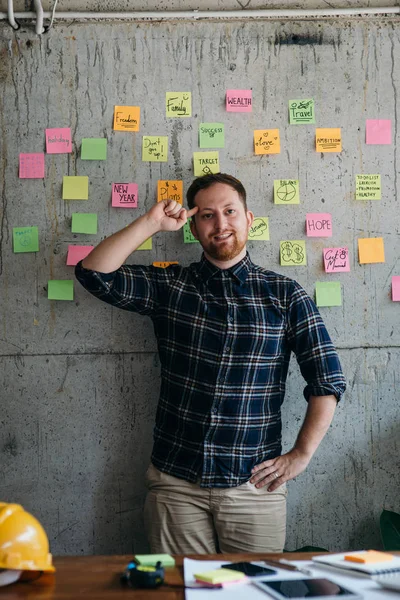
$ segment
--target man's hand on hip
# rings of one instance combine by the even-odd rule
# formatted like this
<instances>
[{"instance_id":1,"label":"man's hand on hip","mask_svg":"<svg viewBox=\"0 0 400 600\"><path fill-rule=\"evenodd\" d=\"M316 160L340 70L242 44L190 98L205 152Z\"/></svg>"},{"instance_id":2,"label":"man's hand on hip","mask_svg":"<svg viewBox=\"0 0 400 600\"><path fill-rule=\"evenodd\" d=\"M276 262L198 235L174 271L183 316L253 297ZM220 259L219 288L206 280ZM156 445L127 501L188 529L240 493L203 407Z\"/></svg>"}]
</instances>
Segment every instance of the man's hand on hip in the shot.
<instances>
[{"instance_id":1,"label":"man's hand on hip","mask_svg":"<svg viewBox=\"0 0 400 600\"><path fill-rule=\"evenodd\" d=\"M147 217L155 226L158 231L175 231L181 229L188 219L198 211L198 206L190 210L187 210L179 203L173 200L163 200L154 205L147 213Z\"/></svg>"},{"instance_id":2,"label":"man's hand on hip","mask_svg":"<svg viewBox=\"0 0 400 600\"><path fill-rule=\"evenodd\" d=\"M279 487L285 482L294 478L306 469L311 457L304 454L297 449L293 449L287 453L275 458L256 465L252 470L252 475L250 481L258 488L268 486L268 491L272 492Z\"/></svg>"}]
</instances>

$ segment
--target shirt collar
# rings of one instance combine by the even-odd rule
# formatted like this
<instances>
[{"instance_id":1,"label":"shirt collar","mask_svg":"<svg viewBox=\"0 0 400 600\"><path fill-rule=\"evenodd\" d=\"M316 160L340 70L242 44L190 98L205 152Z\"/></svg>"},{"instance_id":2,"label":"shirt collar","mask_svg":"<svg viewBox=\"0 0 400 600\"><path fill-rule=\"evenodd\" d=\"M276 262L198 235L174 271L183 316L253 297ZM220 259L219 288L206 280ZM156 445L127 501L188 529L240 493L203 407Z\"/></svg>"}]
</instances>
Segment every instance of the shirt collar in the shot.
<instances>
[{"instance_id":1,"label":"shirt collar","mask_svg":"<svg viewBox=\"0 0 400 600\"><path fill-rule=\"evenodd\" d=\"M199 265L199 273L206 284L213 276L223 273L228 273L232 276L237 279L240 284L243 284L246 280L249 272L253 264L247 251L246 256L240 261L232 267L228 269L220 269L208 260L203 253Z\"/></svg>"}]
</instances>

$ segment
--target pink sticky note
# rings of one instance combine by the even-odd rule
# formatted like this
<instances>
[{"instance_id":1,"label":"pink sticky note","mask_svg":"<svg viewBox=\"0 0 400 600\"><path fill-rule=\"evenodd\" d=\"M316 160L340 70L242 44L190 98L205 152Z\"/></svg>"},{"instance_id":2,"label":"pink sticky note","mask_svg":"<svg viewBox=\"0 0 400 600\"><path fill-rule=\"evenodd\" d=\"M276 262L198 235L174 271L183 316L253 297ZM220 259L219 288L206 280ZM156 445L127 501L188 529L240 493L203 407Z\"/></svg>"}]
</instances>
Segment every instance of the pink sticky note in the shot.
<instances>
[{"instance_id":1,"label":"pink sticky note","mask_svg":"<svg viewBox=\"0 0 400 600\"><path fill-rule=\"evenodd\" d=\"M393 276L392 279L392 300L395 301L400 301L400 276Z\"/></svg>"},{"instance_id":2,"label":"pink sticky note","mask_svg":"<svg viewBox=\"0 0 400 600\"><path fill-rule=\"evenodd\" d=\"M49 154L68 153L72 153L72 147L71 128L52 128L50 129L46 129L46 152Z\"/></svg>"},{"instance_id":3,"label":"pink sticky note","mask_svg":"<svg viewBox=\"0 0 400 600\"><path fill-rule=\"evenodd\" d=\"M312 237L332 237L332 219L331 214L325 213L307 213L306 218L306 230L307 236Z\"/></svg>"},{"instance_id":4,"label":"pink sticky note","mask_svg":"<svg viewBox=\"0 0 400 600\"><path fill-rule=\"evenodd\" d=\"M137 208L138 198L138 184L134 183L112 183L112 206L115 207L133 208Z\"/></svg>"},{"instance_id":5,"label":"pink sticky note","mask_svg":"<svg viewBox=\"0 0 400 600\"><path fill-rule=\"evenodd\" d=\"M44 178L45 174L44 153L20 153L19 158L19 178Z\"/></svg>"},{"instance_id":6,"label":"pink sticky note","mask_svg":"<svg viewBox=\"0 0 400 600\"><path fill-rule=\"evenodd\" d=\"M392 143L391 128L391 120L366 120L366 144L376 144L374 145L390 144Z\"/></svg>"},{"instance_id":7,"label":"pink sticky note","mask_svg":"<svg viewBox=\"0 0 400 600\"><path fill-rule=\"evenodd\" d=\"M85 257L89 255L94 246L84 245L68 245L67 263L66 261L67 266L71 266L76 265L79 261L84 259Z\"/></svg>"},{"instance_id":8,"label":"pink sticky note","mask_svg":"<svg viewBox=\"0 0 400 600\"><path fill-rule=\"evenodd\" d=\"M252 90L227 90L226 95L226 110L230 112L252 112Z\"/></svg>"},{"instance_id":9,"label":"pink sticky note","mask_svg":"<svg viewBox=\"0 0 400 600\"><path fill-rule=\"evenodd\" d=\"M324 265L326 273L349 272L350 270L349 252L347 247L342 247L340 248L327 248L323 249Z\"/></svg>"}]
</instances>

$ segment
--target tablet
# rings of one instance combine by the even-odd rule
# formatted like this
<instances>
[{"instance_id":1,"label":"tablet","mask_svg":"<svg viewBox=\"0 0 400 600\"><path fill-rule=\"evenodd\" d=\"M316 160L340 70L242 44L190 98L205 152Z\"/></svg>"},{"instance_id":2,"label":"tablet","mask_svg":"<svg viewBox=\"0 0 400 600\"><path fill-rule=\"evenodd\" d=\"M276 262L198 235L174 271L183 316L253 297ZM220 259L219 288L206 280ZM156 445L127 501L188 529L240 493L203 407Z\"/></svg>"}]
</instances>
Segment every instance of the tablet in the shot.
<instances>
[{"instance_id":1,"label":"tablet","mask_svg":"<svg viewBox=\"0 0 400 600\"><path fill-rule=\"evenodd\" d=\"M362 596L351 591L330 580L323 578L314 578L310 579L288 580L253 582L253 584L279 600L285 600L289 598L295 600L299 600L305 598L311 598L315 600L326 600L339 598L342 600L362 600Z\"/></svg>"}]
</instances>

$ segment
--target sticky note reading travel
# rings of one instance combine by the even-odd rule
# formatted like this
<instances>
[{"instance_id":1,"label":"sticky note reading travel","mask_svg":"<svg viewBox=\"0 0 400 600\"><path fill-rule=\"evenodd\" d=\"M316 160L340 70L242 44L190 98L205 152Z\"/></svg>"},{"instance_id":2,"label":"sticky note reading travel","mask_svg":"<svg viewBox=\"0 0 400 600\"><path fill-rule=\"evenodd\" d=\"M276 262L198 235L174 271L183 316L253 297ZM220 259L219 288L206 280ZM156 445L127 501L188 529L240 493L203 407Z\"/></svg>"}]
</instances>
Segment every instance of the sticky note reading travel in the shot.
<instances>
[{"instance_id":1,"label":"sticky note reading travel","mask_svg":"<svg viewBox=\"0 0 400 600\"><path fill-rule=\"evenodd\" d=\"M321 307L342 306L342 299L341 286L340 282L316 282L316 306Z\"/></svg>"},{"instance_id":2,"label":"sticky note reading travel","mask_svg":"<svg viewBox=\"0 0 400 600\"><path fill-rule=\"evenodd\" d=\"M74 233L97 234L97 214L91 213L72 213L72 222L71 231Z\"/></svg>"},{"instance_id":3,"label":"sticky note reading travel","mask_svg":"<svg viewBox=\"0 0 400 600\"><path fill-rule=\"evenodd\" d=\"M224 124L220 123L200 123L199 128L199 148L224 148Z\"/></svg>"},{"instance_id":4,"label":"sticky note reading travel","mask_svg":"<svg viewBox=\"0 0 400 600\"><path fill-rule=\"evenodd\" d=\"M141 244L137 249L138 250L152 250L152 238L150 237Z\"/></svg>"},{"instance_id":5,"label":"sticky note reading travel","mask_svg":"<svg viewBox=\"0 0 400 600\"><path fill-rule=\"evenodd\" d=\"M178 203L183 204L183 180L159 180L157 187L157 202L165 200L174 200Z\"/></svg>"},{"instance_id":6,"label":"sticky note reading travel","mask_svg":"<svg viewBox=\"0 0 400 600\"><path fill-rule=\"evenodd\" d=\"M65 200L88 200L88 195L89 181L87 176L63 176L63 185L62 198Z\"/></svg>"},{"instance_id":7,"label":"sticky note reading travel","mask_svg":"<svg viewBox=\"0 0 400 600\"><path fill-rule=\"evenodd\" d=\"M299 180L274 180L274 203L282 205L287 204L300 204L299 189Z\"/></svg>"},{"instance_id":8,"label":"sticky note reading travel","mask_svg":"<svg viewBox=\"0 0 400 600\"><path fill-rule=\"evenodd\" d=\"M325 272L327 273L346 272L350 272L349 251L347 247L340 248L327 248L323 249L323 253Z\"/></svg>"},{"instance_id":9,"label":"sticky note reading travel","mask_svg":"<svg viewBox=\"0 0 400 600\"><path fill-rule=\"evenodd\" d=\"M363 175L359 174L361 175L356 175L356 200L381 200L381 175L377 174L369 175Z\"/></svg>"},{"instance_id":10,"label":"sticky note reading travel","mask_svg":"<svg viewBox=\"0 0 400 600\"><path fill-rule=\"evenodd\" d=\"M35 227L17 227L13 228L13 249L14 253L39 252L39 242L38 227L34 226Z\"/></svg>"},{"instance_id":11,"label":"sticky note reading travel","mask_svg":"<svg viewBox=\"0 0 400 600\"><path fill-rule=\"evenodd\" d=\"M46 152L49 154L72 153L72 145L71 128L50 128L46 130Z\"/></svg>"},{"instance_id":12,"label":"sticky note reading travel","mask_svg":"<svg viewBox=\"0 0 400 600\"><path fill-rule=\"evenodd\" d=\"M281 266L303 266L307 265L306 256L306 246L304 240L286 240L280 242L280 262Z\"/></svg>"},{"instance_id":13,"label":"sticky note reading travel","mask_svg":"<svg viewBox=\"0 0 400 600\"><path fill-rule=\"evenodd\" d=\"M114 111L114 118L113 129L117 131L128 131L132 132L139 131L140 125L140 106L115 106Z\"/></svg>"},{"instance_id":14,"label":"sticky note reading travel","mask_svg":"<svg viewBox=\"0 0 400 600\"><path fill-rule=\"evenodd\" d=\"M267 130L254 130L254 146L256 155L269 154L275 154L280 153L280 135L278 129L271 129Z\"/></svg>"},{"instance_id":15,"label":"sticky note reading travel","mask_svg":"<svg viewBox=\"0 0 400 600\"><path fill-rule=\"evenodd\" d=\"M316 152L341 152L342 150L341 128L316 128Z\"/></svg>"},{"instance_id":16,"label":"sticky note reading travel","mask_svg":"<svg viewBox=\"0 0 400 600\"><path fill-rule=\"evenodd\" d=\"M199 243L198 241L193 235L190 228L189 222L188 222L183 226L184 242L185 243Z\"/></svg>"},{"instance_id":17,"label":"sticky note reading travel","mask_svg":"<svg viewBox=\"0 0 400 600\"><path fill-rule=\"evenodd\" d=\"M253 222L248 234L248 240L262 241L270 241L269 228L269 221L268 217L256 217Z\"/></svg>"},{"instance_id":18,"label":"sticky note reading travel","mask_svg":"<svg viewBox=\"0 0 400 600\"><path fill-rule=\"evenodd\" d=\"M209 152L193 152L194 174L196 177L211 173L220 173L219 156L219 151L211 151Z\"/></svg>"},{"instance_id":19,"label":"sticky note reading travel","mask_svg":"<svg viewBox=\"0 0 400 600\"><path fill-rule=\"evenodd\" d=\"M252 90L227 90L226 95L226 110L229 112L252 112Z\"/></svg>"},{"instance_id":20,"label":"sticky note reading travel","mask_svg":"<svg viewBox=\"0 0 400 600\"><path fill-rule=\"evenodd\" d=\"M166 117L189 117L192 115L191 96L191 92L166 92Z\"/></svg>"},{"instance_id":21,"label":"sticky note reading travel","mask_svg":"<svg viewBox=\"0 0 400 600\"><path fill-rule=\"evenodd\" d=\"M384 249L384 245L383 238L360 238L358 240L359 260L360 264L375 263L385 263Z\"/></svg>"},{"instance_id":22,"label":"sticky note reading travel","mask_svg":"<svg viewBox=\"0 0 400 600\"><path fill-rule=\"evenodd\" d=\"M400 276L392 276L392 301L400 301Z\"/></svg>"},{"instance_id":23,"label":"sticky note reading travel","mask_svg":"<svg viewBox=\"0 0 400 600\"><path fill-rule=\"evenodd\" d=\"M66 265L69 266L73 266L77 264L81 260L87 257L90 253L94 246L86 245L68 245L68 251Z\"/></svg>"},{"instance_id":24,"label":"sticky note reading travel","mask_svg":"<svg viewBox=\"0 0 400 600\"><path fill-rule=\"evenodd\" d=\"M142 161L166 162L168 157L168 136L143 136L142 147Z\"/></svg>"},{"instance_id":25,"label":"sticky note reading travel","mask_svg":"<svg viewBox=\"0 0 400 600\"><path fill-rule=\"evenodd\" d=\"M332 237L332 218L331 214L327 213L307 213L306 218L306 233L308 237Z\"/></svg>"},{"instance_id":26,"label":"sticky note reading travel","mask_svg":"<svg viewBox=\"0 0 400 600\"><path fill-rule=\"evenodd\" d=\"M20 153L19 158L19 178L45 178L45 170L44 153Z\"/></svg>"},{"instance_id":27,"label":"sticky note reading travel","mask_svg":"<svg viewBox=\"0 0 400 600\"><path fill-rule=\"evenodd\" d=\"M48 280L48 299L55 300L67 300L72 301L74 298L74 293L73 280Z\"/></svg>"},{"instance_id":28,"label":"sticky note reading travel","mask_svg":"<svg viewBox=\"0 0 400 600\"><path fill-rule=\"evenodd\" d=\"M366 120L366 144L375 145L387 145L392 143L391 126L391 120Z\"/></svg>"},{"instance_id":29,"label":"sticky note reading travel","mask_svg":"<svg viewBox=\"0 0 400 600\"><path fill-rule=\"evenodd\" d=\"M112 207L133 208L137 208L138 204L138 184L134 183L112 183Z\"/></svg>"},{"instance_id":30,"label":"sticky note reading travel","mask_svg":"<svg viewBox=\"0 0 400 600\"><path fill-rule=\"evenodd\" d=\"M160 268L166 268L171 265L180 264L176 261L155 261L154 263L153 261L153 266Z\"/></svg>"},{"instance_id":31,"label":"sticky note reading travel","mask_svg":"<svg viewBox=\"0 0 400 600\"><path fill-rule=\"evenodd\" d=\"M314 100L312 99L307 99L303 100L289 100L289 120L290 124L302 124L315 123Z\"/></svg>"}]
</instances>

